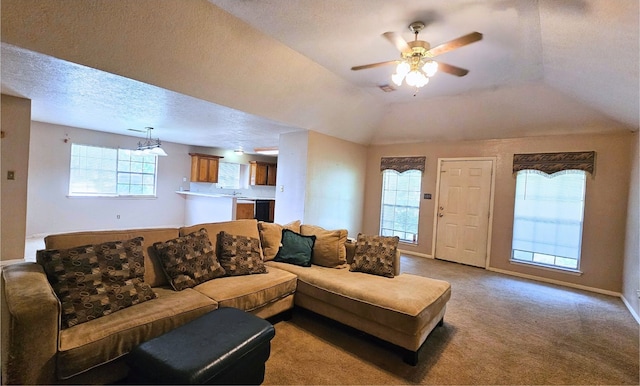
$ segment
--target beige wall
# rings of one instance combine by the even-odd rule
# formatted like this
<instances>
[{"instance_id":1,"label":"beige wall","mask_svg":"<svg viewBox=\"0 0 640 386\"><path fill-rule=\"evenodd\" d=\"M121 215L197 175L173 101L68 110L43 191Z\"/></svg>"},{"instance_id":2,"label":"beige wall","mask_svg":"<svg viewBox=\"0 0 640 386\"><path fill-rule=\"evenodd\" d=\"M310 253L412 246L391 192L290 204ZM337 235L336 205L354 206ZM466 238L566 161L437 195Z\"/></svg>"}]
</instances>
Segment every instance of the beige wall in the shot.
<instances>
[{"instance_id":1,"label":"beige wall","mask_svg":"<svg viewBox=\"0 0 640 386\"><path fill-rule=\"evenodd\" d=\"M632 166L629 180L630 180L628 211L626 234L625 251L623 285L623 290L622 294L625 302L635 313L636 318L640 323L640 302L636 291L640 290L640 186L640 134L636 132L633 139Z\"/></svg>"},{"instance_id":2,"label":"beige wall","mask_svg":"<svg viewBox=\"0 0 640 386\"><path fill-rule=\"evenodd\" d=\"M309 137L307 156L308 163L304 222L321 226L327 229L347 229L350 235L354 237L361 231L361 225L366 168L366 159L367 150L365 146L311 131Z\"/></svg>"},{"instance_id":3,"label":"beige wall","mask_svg":"<svg viewBox=\"0 0 640 386\"><path fill-rule=\"evenodd\" d=\"M431 193L435 199L437 162L439 158L474 157L497 157L494 199L490 263L491 268L618 293L622 291L622 279L631 157L632 133L606 135L584 135L537 137L497 140L454 142L439 142L376 146L370 148L367 161L367 177L363 223L365 233L378 233L381 195L381 174L378 169L381 156L423 155L427 156L426 169L422 183L422 193ZM587 186L581 262L582 276L577 276L509 263L511 247L515 183L515 179L512 173L512 158L514 153L577 151L586 151L595 150L597 155L595 176L587 178ZM419 246L402 245L403 249L427 255L432 255L433 220L435 200L422 200L419 230Z\"/></svg>"},{"instance_id":4,"label":"beige wall","mask_svg":"<svg viewBox=\"0 0 640 386\"><path fill-rule=\"evenodd\" d=\"M26 99L1 94L1 129L5 136L1 140L1 172L0 176L1 190L1 225L0 233L1 245L0 260L7 260L20 259L24 257L27 203L27 191L29 148L31 107L31 101ZM7 180L7 171L14 171L16 180Z\"/></svg>"}]
</instances>

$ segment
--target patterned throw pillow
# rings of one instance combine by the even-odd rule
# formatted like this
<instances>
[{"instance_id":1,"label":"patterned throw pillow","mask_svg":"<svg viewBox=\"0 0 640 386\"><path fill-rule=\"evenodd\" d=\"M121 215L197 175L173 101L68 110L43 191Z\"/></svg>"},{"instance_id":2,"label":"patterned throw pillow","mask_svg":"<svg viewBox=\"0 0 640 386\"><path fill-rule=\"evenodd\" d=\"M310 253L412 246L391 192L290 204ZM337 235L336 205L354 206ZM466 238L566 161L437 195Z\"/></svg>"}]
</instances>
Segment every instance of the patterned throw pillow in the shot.
<instances>
[{"instance_id":1,"label":"patterned throw pillow","mask_svg":"<svg viewBox=\"0 0 640 386\"><path fill-rule=\"evenodd\" d=\"M235 276L252 274L267 273L267 269L262 260L260 253L260 241L256 238L231 234L221 231L218 236L219 259L222 266L225 270L227 276Z\"/></svg>"},{"instance_id":2,"label":"patterned throw pillow","mask_svg":"<svg viewBox=\"0 0 640 386\"><path fill-rule=\"evenodd\" d=\"M369 236L359 234L357 239L354 258L350 268L351 271L355 271L367 273L388 277L394 277L394 269L393 265L399 240L399 237Z\"/></svg>"},{"instance_id":3,"label":"patterned throw pillow","mask_svg":"<svg viewBox=\"0 0 640 386\"><path fill-rule=\"evenodd\" d=\"M38 250L36 256L37 262L42 265L62 307L61 328L65 329L112 313L127 307L155 298L156 296L149 285L143 282L144 275L143 236L128 240L109 242L93 245L87 245L66 249Z\"/></svg>"},{"instance_id":4,"label":"patterned throw pillow","mask_svg":"<svg viewBox=\"0 0 640 386\"><path fill-rule=\"evenodd\" d=\"M316 235L302 235L287 229L282 229L282 244L277 254L274 259L274 261L287 263L307 267L311 266L313 251L316 240Z\"/></svg>"},{"instance_id":5,"label":"patterned throw pillow","mask_svg":"<svg viewBox=\"0 0 640 386\"><path fill-rule=\"evenodd\" d=\"M159 258L162 262L162 266L173 288L177 291L192 287L212 279L219 277L224 276L225 272L216 257L214 249L212 244L205 229L200 230L180 237L163 242L158 242L153 245Z\"/></svg>"}]
</instances>

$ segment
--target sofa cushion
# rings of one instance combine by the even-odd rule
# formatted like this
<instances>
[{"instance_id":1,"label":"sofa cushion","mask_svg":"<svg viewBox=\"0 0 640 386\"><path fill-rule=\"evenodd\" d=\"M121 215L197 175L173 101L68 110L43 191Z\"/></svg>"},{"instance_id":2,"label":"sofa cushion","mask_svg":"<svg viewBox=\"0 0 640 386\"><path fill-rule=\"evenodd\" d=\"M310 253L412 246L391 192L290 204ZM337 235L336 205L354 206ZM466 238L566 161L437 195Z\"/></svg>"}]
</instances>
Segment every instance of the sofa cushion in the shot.
<instances>
[{"instance_id":1,"label":"sofa cushion","mask_svg":"<svg viewBox=\"0 0 640 386\"><path fill-rule=\"evenodd\" d=\"M286 270L298 276L296 292L296 305L300 294L337 308L354 315L403 334L414 335L441 313L451 295L451 285L445 281L409 274L403 274L390 278L358 272L330 268L314 265L308 268L272 261L267 263L270 270L276 268Z\"/></svg>"},{"instance_id":2,"label":"sofa cushion","mask_svg":"<svg viewBox=\"0 0 640 386\"><path fill-rule=\"evenodd\" d=\"M273 260L275 257L281 245L282 235L282 229L288 229L300 234L301 228L301 221L298 220L282 225L274 223L262 222L258 222L258 227L265 261Z\"/></svg>"},{"instance_id":3,"label":"sofa cushion","mask_svg":"<svg viewBox=\"0 0 640 386\"><path fill-rule=\"evenodd\" d=\"M219 260L226 273L227 276L233 276L255 274L266 273L267 271L260 254L260 243L258 238L230 234L222 230L218 235Z\"/></svg>"},{"instance_id":4,"label":"sofa cushion","mask_svg":"<svg viewBox=\"0 0 640 386\"><path fill-rule=\"evenodd\" d=\"M315 243L313 249L312 263L318 265L335 268L347 268L346 249L345 244L347 239L348 233L346 229L332 230L327 230L318 226L302 224L300 233L303 235L312 235L316 236Z\"/></svg>"},{"instance_id":5,"label":"sofa cushion","mask_svg":"<svg viewBox=\"0 0 640 386\"><path fill-rule=\"evenodd\" d=\"M199 284L217 277L223 276L226 272L219 263L214 251L213 246L208 237L207 231L203 228L201 230L163 242L153 244L158 256L162 262L164 270L167 275L171 285L177 291L193 287Z\"/></svg>"},{"instance_id":6,"label":"sofa cushion","mask_svg":"<svg viewBox=\"0 0 640 386\"><path fill-rule=\"evenodd\" d=\"M228 276L209 281L193 288L216 301L220 307L235 307L250 312L254 311L258 309L294 293L296 289L296 275L286 271L274 268L270 268L266 274L242 276Z\"/></svg>"},{"instance_id":7,"label":"sofa cushion","mask_svg":"<svg viewBox=\"0 0 640 386\"><path fill-rule=\"evenodd\" d=\"M363 272L388 277L394 277L394 260L396 255L399 237L395 236L391 237L385 236L371 236L359 234L356 243L355 255L350 270L352 271Z\"/></svg>"},{"instance_id":8,"label":"sofa cushion","mask_svg":"<svg viewBox=\"0 0 640 386\"><path fill-rule=\"evenodd\" d=\"M156 296L149 285L143 282L144 272L144 259L142 251L143 237L138 237L130 240L107 242L102 244L88 245L65 249L41 250L37 251L37 261L43 266L49 280L61 304L61 328L67 328L96 319L123 309L155 298Z\"/></svg>"},{"instance_id":9,"label":"sofa cushion","mask_svg":"<svg viewBox=\"0 0 640 386\"><path fill-rule=\"evenodd\" d=\"M144 237L143 251L145 272L143 281L153 287L165 285L168 283L160 262L156 255L153 246L154 243L178 237L178 228L145 228L142 229L74 232L45 236L45 249L65 249L73 247L91 244L98 244L111 241L119 241L131 239L137 237Z\"/></svg>"},{"instance_id":10,"label":"sofa cushion","mask_svg":"<svg viewBox=\"0 0 640 386\"><path fill-rule=\"evenodd\" d=\"M282 244L273 261L282 262L307 267L311 266L314 244L317 237L313 235L309 236L305 236L287 229L282 229Z\"/></svg>"},{"instance_id":11,"label":"sofa cushion","mask_svg":"<svg viewBox=\"0 0 640 386\"><path fill-rule=\"evenodd\" d=\"M103 317L60 331L59 336L59 352L57 356L57 364L58 378L66 379L97 366L111 361L129 352L132 348L145 341L158 336L202 315L217 308L217 303L213 300L192 289L177 292L168 288L154 288L157 294L157 298Z\"/></svg>"}]
</instances>

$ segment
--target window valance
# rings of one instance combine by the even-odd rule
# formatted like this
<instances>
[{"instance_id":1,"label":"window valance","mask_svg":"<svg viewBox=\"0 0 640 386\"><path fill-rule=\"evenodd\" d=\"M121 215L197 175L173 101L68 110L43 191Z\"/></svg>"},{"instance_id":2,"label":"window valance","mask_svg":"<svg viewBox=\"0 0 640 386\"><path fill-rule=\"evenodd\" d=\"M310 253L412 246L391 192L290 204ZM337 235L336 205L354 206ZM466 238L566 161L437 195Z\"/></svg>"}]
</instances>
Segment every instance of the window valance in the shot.
<instances>
[{"instance_id":1,"label":"window valance","mask_svg":"<svg viewBox=\"0 0 640 386\"><path fill-rule=\"evenodd\" d=\"M593 175L595 162L595 151L589 151L587 152L572 152L550 153L514 154L513 161L513 172L515 173L521 170L535 170L550 174L566 170L581 170L589 173Z\"/></svg>"},{"instance_id":2,"label":"window valance","mask_svg":"<svg viewBox=\"0 0 640 386\"><path fill-rule=\"evenodd\" d=\"M426 156L422 156L418 157L382 157L380 165L380 171L389 170L394 170L400 173L410 170L420 170L423 174L425 170Z\"/></svg>"}]
</instances>

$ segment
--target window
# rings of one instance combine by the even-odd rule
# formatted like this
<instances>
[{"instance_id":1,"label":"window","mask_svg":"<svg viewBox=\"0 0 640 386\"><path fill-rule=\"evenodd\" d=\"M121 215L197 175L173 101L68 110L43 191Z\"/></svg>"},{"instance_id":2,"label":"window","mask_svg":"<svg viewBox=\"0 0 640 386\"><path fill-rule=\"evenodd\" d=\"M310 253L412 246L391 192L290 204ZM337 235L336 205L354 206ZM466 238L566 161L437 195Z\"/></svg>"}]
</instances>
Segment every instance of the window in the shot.
<instances>
[{"instance_id":1,"label":"window","mask_svg":"<svg viewBox=\"0 0 640 386\"><path fill-rule=\"evenodd\" d=\"M220 162L219 165L218 177L218 181L217 186L221 188L232 189L240 189L240 164L234 163L224 162Z\"/></svg>"},{"instance_id":2,"label":"window","mask_svg":"<svg viewBox=\"0 0 640 386\"><path fill-rule=\"evenodd\" d=\"M71 154L69 196L155 196L157 175L157 155L134 155L132 150L109 148L72 144Z\"/></svg>"},{"instance_id":3,"label":"window","mask_svg":"<svg viewBox=\"0 0 640 386\"><path fill-rule=\"evenodd\" d=\"M512 261L578 271L580 260L586 177L586 172L574 170L548 175L529 170L524 170L517 173L512 249Z\"/></svg>"},{"instance_id":4,"label":"window","mask_svg":"<svg viewBox=\"0 0 640 386\"><path fill-rule=\"evenodd\" d=\"M420 196L422 173L418 170L410 170L400 173L393 170L383 170L383 177L382 201L380 235L385 236L398 236L401 241L417 244Z\"/></svg>"}]
</instances>

